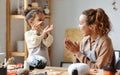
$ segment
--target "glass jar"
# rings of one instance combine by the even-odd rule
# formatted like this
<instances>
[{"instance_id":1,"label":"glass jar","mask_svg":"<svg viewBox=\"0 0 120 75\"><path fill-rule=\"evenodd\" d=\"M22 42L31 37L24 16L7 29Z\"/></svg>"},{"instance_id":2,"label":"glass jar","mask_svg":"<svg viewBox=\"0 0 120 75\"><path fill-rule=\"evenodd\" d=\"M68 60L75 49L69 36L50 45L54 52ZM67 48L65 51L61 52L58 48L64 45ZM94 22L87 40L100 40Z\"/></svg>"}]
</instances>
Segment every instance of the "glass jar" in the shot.
<instances>
[{"instance_id":1,"label":"glass jar","mask_svg":"<svg viewBox=\"0 0 120 75\"><path fill-rule=\"evenodd\" d=\"M49 15L50 11L47 4L46 6L45 4L44 10L43 10L45 15Z\"/></svg>"}]
</instances>

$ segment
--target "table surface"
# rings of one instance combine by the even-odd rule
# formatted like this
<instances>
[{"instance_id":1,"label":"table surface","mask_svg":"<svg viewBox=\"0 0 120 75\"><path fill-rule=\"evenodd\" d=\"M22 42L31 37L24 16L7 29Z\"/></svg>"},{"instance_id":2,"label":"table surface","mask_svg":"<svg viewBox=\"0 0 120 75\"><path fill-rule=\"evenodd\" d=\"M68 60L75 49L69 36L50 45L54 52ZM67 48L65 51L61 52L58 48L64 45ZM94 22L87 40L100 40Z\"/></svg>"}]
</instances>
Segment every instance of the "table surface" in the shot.
<instances>
[{"instance_id":1,"label":"table surface","mask_svg":"<svg viewBox=\"0 0 120 75\"><path fill-rule=\"evenodd\" d=\"M35 74L36 75L40 73L44 73L47 72L47 75L69 75L67 69L68 68L58 67L47 67L44 69L35 69L29 73L31 74L29 75L34 75ZM95 74L94 70L95 69L91 69L90 72L92 72L92 74L88 74L91 75L104 75L104 73L102 69L97 69ZM116 75L120 75L120 71L117 71ZM94 73L93 73L93 72L94 72Z\"/></svg>"},{"instance_id":2,"label":"table surface","mask_svg":"<svg viewBox=\"0 0 120 75\"><path fill-rule=\"evenodd\" d=\"M69 75L67 71L67 68L57 67L47 67L44 69L35 69L29 73L31 74L29 75L40 74L38 73L43 73L47 72L47 75Z\"/></svg>"},{"instance_id":3,"label":"table surface","mask_svg":"<svg viewBox=\"0 0 120 75\"><path fill-rule=\"evenodd\" d=\"M35 69L29 72L31 73L28 75L69 75L68 70L67 72L67 68L62 67L58 67L48 66L46 68L42 69ZM90 74L88 75L104 75L104 71L101 69L90 69ZM114 75L120 75L120 70L117 70L116 74ZM12 70L9 70L8 71L8 72L12 72ZM15 71L17 70L13 70L14 71ZM46 73L48 74L45 74Z\"/></svg>"}]
</instances>

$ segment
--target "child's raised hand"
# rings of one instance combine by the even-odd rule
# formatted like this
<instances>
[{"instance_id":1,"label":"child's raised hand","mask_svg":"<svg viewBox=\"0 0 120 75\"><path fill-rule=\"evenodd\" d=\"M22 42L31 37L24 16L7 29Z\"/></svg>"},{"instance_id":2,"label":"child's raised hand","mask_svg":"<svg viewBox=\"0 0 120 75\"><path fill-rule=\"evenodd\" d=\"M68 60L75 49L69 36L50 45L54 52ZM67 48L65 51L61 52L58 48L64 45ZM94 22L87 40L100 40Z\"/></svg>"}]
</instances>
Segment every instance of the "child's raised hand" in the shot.
<instances>
[{"instance_id":1,"label":"child's raised hand","mask_svg":"<svg viewBox=\"0 0 120 75\"><path fill-rule=\"evenodd\" d=\"M53 25L52 25L45 27L44 32L46 32L47 33L52 31L53 29Z\"/></svg>"}]
</instances>

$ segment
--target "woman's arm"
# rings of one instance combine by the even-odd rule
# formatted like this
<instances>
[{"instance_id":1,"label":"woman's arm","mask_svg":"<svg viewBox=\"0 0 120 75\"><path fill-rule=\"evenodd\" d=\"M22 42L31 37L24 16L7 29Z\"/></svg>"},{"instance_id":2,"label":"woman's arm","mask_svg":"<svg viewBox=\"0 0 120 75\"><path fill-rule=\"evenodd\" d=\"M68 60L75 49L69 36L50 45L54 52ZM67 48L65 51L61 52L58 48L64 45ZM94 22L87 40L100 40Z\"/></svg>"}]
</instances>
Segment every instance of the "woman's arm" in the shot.
<instances>
[{"instance_id":1,"label":"woman's arm","mask_svg":"<svg viewBox=\"0 0 120 75\"><path fill-rule=\"evenodd\" d=\"M105 41L103 42L101 47L100 50L98 57L97 55L96 63L93 63L88 59L87 58L85 55L79 52L75 55L76 60L81 62L82 63L86 63L87 64L92 68L103 68L103 66L108 66L109 65L112 58L113 52L114 52L113 49L112 44L110 40Z\"/></svg>"}]
</instances>

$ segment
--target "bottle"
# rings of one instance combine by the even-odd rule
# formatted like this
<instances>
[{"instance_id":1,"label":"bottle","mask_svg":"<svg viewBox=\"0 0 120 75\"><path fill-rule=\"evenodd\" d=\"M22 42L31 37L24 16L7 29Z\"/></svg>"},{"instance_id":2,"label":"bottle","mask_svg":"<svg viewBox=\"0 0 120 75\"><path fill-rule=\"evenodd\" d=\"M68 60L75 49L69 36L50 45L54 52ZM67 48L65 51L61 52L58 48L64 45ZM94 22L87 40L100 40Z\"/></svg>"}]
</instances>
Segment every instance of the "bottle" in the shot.
<instances>
[{"instance_id":1,"label":"bottle","mask_svg":"<svg viewBox=\"0 0 120 75\"><path fill-rule=\"evenodd\" d=\"M32 7L38 7L39 6L37 1L36 0L32 0Z\"/></svg>"},{"instance_id":2,"label":"bottle","mask_svg":"<svg viewBox=\"0 0 120 75\"><path fill-rule=\"evenodd\" d=\"M43 10L45 15L49 15L50 11L47 4L46 6L45 4L44 10Z\"/></svg>"},{"instance_id":3,"label":"bottle","mask_svg":"<svg viewBox=\"0 0 120 75\"><path fill-rule=\"evenodd\" d=\"M24 69L29 70L30 70L29 65L25 59L24 64Z\"/></svg>"}]
</instances>

